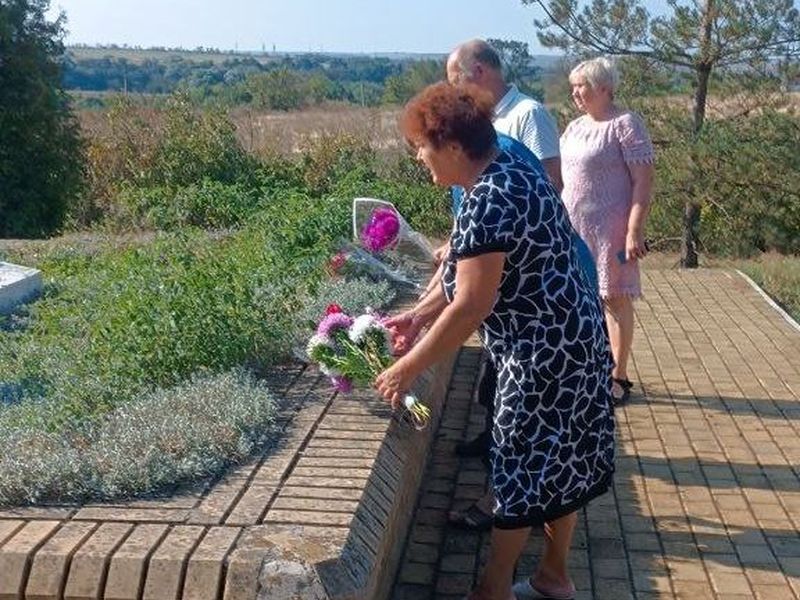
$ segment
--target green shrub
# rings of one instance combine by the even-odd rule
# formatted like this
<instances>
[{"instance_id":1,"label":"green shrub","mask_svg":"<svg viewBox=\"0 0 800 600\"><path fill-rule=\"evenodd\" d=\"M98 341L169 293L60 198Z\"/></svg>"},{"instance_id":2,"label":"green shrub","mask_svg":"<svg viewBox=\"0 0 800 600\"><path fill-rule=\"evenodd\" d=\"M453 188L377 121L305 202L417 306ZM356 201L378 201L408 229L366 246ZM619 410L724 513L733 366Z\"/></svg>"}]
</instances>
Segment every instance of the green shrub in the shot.
<instances>
[{"instance_id":1,"label":"green shrub","mask_svg":"<svg viewBox=\"0 0 800 600\"><path fill-rule=\"evenodd\" d=\"M206 179L200 182L175 189L163 186L151 187L124 187L118 195L114 214L108 216L117 228L141 228L163 230L177 229L188 225L214 229L226 228L240 225L250 216L262 208L265 197L260 195L258 190L239 183L229 184Z\"/></svg>"},{"instance_id":2,"label":"green shrub","mask_svg":"<svg viewBox=\"0 0 800 600\"><path fill-rule=\"evenodd\" d=\"M117 194L122 187L145 185L153 168L163 128L163 112L140 108L127 96L116 96L109 100L109 109L104 113L105 131L90 136L86 147L87 185L86 199L81 210L72 217L78 226L87 225L111 211Z\"/></svg>"},{"instance_id":3,"label":"green shrub","mask_svg":"<svg viewBox=\"0 0 800 600\"><path fill-rule=\"evenodd\" d=\"M198 183L205 179L227 183L242 181L253 183L252 176L258 165L255 159L246 152L236 138L235 126L224 113L216 110L196 111L185 96L176 95L167 104L166 121L163 135L154 157L154 164L148 175L146 183L150 184L180 187Z\"/></svg>"},{"instance_id":4,"label":"green shrub","mask_svg":"<svg viewBox=\"0 0 800 600\"><path fill-rule=\"evenodd\" d=\"M77 225L84 225L101 216L109 218L113 222L136 216L144 217L144 223L130 223L135 226L148 226L148 213L154 211L153 220L174 224L203 222L202 214L214 210L209 198L201 198L196 201L205 206L198 218L193 218L191 194L213 192L222 194L221 204L230 203L232 194L239 198L253 194L270 178L279 180L283 166L263 170L257 159L246 152L236 138L234 125L222 112L210 110L196 111L184 95L176 95L168 101L164 110L144 110L125 97L113 100L106 116L108 128L106 134L95 137L87 147L88 181L88 196L82 207L72 216ZM230 209L222 206L223 220L230 220ZM285 179L296 179L296 175L287 169Z\"/></svg>"},{"instance_id":5,"label":"green shrub","mask_svg":"<svg viewBox=\"0 0 800 600\"><path fill-rule=\"evenodd\" d=\"M703 180L697 192L703 202L701 239L708 253L743 256L761 252L800 253L800 154L797 149L800 132L800 116L771 110L758 114L712 122L707 125L700 140L698 155L703 168Z\"/></svg>"},{"instance_id":6,"label":"green shrub","mask_svg":"<svg viewBox=\"0 0 800 600\"><path fill-rule=\"evenodd\" d=\"M377 176L378 161L377 157L368 140L354 134L346 133L323 133L307 136L302 140L301 147L302 158L301 162L306 186L310 194L317 196L328 194L346 181L353 183L374 181Z\"/></svg>"},{"instance_id":7,"label":"green shrub","mask_svg":"<svg viewBox=\"0 0 800 600\"><path fill-rule=\"evenodd\" d=\"M694 143L686 109L661 101L646 103L637 107L644 115L657 146L655 197L648 223L648 235L656 240L658 249L677 249L681 237L683 208L687 199L701 205L700 238L701 250L710 255L747 256L766 251L800 253L800 154L795 150L800 136L800 114L766 107L753 113L707 120L699 139Z\"/></svg>"},{"instance_id":8,"label":"green shrub","mask_svg":"<svg viewBox=\"0 0 800 600\"><path fill-rule=\"evenodd\" d=\"M0 351L0 381L22 391L23 398L57 398L56 409L48 415L51 427L58 427L71 418L103 413L153 387L170 388L203 366L217 372L251 361L268 365L288 353L294 338L293 319L298 297L322 278L323 268L337 242L348 233L349 205L343 202L314 200L301 195L286 195L279 204L253 218L252 223L239 232L218 238L194 229L157 236L153 243L122 250L109 247L88 255L64 249L43 258L39 265L48 279L46 297L32 306L29 327L4 332Z\"/></svg>"}]
</instances>

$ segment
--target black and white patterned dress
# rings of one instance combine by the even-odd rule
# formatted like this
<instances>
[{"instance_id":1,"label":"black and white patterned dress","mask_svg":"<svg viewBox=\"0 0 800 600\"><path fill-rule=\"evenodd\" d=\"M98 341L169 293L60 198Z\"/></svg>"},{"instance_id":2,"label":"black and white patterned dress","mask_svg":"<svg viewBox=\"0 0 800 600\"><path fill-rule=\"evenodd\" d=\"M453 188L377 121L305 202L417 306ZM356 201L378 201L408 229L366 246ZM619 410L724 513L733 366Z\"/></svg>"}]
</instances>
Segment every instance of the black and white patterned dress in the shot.
<instances>
[{"instance_id":1,"label":"black and white patterned dress","mask_svg":"<svg viewBox=\"0 0 800 600\"><path fill-rule=\"evenodd\" d=\"M547 178L507 152L500 152L469 192L459 211L443 278L444 291L449 302L455 297L458 260L490 252L506 253L502 278L493 310L480 326L481 339L499 372L493 431L492 477L496 501L494 517L496 527L511 528L542 524L573 512L609 488L614 470L614 425L611 395L611 354L599 300L584 277L571 241L572 228L563 204Z\"/></svg>"}]
</instances>

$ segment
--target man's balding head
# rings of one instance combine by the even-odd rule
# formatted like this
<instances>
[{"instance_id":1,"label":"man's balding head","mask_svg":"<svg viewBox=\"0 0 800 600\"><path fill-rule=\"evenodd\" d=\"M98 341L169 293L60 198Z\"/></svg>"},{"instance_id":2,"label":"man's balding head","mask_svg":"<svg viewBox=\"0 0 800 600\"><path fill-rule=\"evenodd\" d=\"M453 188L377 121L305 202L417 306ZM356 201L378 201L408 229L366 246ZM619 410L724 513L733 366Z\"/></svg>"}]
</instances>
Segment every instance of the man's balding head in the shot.
<instances>
[{"instance_id":1,"label":"man's balding head","mask_svg":"<svg viewBox=\"0 0 800 600\"><path fill-rule=\"evenodd\" d=\"M453 50L448 58L446 69L448 81L455 83L462 81L471 81L480 85L485 71L493 79L502 79L502 65L499 54L486 41L479 39L473 39L459 45Z\"/></svg>"}]
</instances>

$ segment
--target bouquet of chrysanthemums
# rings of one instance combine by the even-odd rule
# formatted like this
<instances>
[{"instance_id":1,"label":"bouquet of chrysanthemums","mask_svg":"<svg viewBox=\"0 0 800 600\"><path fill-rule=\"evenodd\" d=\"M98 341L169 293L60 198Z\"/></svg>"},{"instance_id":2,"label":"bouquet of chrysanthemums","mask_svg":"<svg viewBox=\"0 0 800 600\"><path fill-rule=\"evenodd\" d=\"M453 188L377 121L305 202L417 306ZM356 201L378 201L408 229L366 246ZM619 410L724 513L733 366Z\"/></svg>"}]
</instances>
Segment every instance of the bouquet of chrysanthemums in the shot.
<instances>
[{"instance_id":1,"label":"bouquet of chrysanthemums","mask_svg":"<svg viewBox=\"0 0 800 600\"><path fill-rule=\"evenodd\" d=\"M433 248L425 237L412 229L391 202L369 198L356 198L353 202L353 235L363 248L378 260L387 265L387 269L395 273L402 273L405 278L415 282L419 286L423 286L433 272Z\"/></svg>"},{"instance_id":2,"label":"bouquet of chrysanthemums","mask_svg":"<svg viewBox=\"0 0 800 600\"><path fill-rule=\"evenodd\" d=\"M393 363L391 332L383 325L379 316L369 311L354 318L346 314L336 305L328 305L325 316L318 325L316 333L310 339L307 346L307 354L331 380L336 389L343 393L348 393L354 386L370 386L378 375ZM412 395L405 395L404 404L415 426L420 429L426 427L430 420L431 410Z\"/></svg>"},{"instance_id":3,"label":"bouquet of chrysanthemums","mask_svg":"<svg viewBox=\"0 0 800 600\"><path fill-rule=\"evenodd\" d=\"M337 252L330 259L327 266L328 273L332 276L356 277L365 276L378 281L387 279L397 285L410 288L419 292L421 288L421 283L410 278L409 274L396 267L365 250L352 244L346 243L341 245Z\"/></svg>"}]
</instances>

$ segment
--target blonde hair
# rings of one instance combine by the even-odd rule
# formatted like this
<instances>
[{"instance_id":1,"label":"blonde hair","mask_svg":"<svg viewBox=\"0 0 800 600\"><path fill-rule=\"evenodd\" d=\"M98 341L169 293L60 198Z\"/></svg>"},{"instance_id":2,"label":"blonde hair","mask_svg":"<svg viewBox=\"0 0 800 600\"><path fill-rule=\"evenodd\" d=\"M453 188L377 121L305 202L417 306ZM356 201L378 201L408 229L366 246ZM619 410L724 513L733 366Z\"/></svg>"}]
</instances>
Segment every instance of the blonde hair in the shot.
<instances>
[{"instance_id":1,"label":"blonde hair","mask_svg":"<svg viewBox=\"0 0 800 600\"><path fill-rule=\"evenodd\" d=\"M602 86L607 87L613 96L619 84L619 73L614 63L609 59L605 57L599 57L593 59L587 60L580 63L572 69L569 76L569 80L572 84L576 78L583 77L593 89Z\"/></svg>"}]
</instances>

